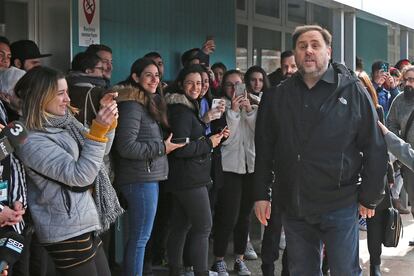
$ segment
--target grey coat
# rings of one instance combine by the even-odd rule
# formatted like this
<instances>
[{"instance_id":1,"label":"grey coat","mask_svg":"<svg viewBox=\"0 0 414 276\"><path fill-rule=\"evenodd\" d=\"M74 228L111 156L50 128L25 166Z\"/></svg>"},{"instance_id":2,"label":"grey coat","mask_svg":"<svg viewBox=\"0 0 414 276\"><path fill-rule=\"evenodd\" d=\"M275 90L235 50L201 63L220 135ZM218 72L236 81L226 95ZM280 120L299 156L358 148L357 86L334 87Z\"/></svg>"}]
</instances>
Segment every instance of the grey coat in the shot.
<instances>
[{"instance_id":1,"label":"grey coat","mask_svg":"<svg viewBox=\"0 0 414 276\"><path fill-rule=\"evenodd\" d=\"M414 111L414 99L408 99L404 96L403 92L396 97L391 106L387 118L387 126L389 130L398 136L401 137L405 131L407 126L406 125L412 111ZM414 145L414 126L412 126L407 134L407 138L406 142L411 143L409 144Z\"/></svg>"},{"instance_id":2,"label":"grey coat","mask_svg":"<svg viewBox=\"0 0 414 276\"><path fill-rule=\"evenodd\" d=\"M128 86L115 88L119 92L118 100L119 117L114 144L113 153L115 164L115 182L120 185L135 183L157 182L168 178L168 161L166 155L162 130L159 124L150 115L146 107L146 95L141 91L136 88Z\"/></svg>"},{"instance_id":3,"label":"grey coat","mask_svg":"<svg viewBox=\"0 0 414 276\"><path fill-rule=\"evenodd\" d=\"M36 131L30 132L26 143L17 150L18 155L26 167L28 179L28 204L34 223L36 233L41 243L52 243L62 241L82 234L100 229L100 224L95 204L90 192L76 193L66 189L70 198L65 197L64 189L61 185L38 174L38 173L70 186L87 186L93 183L103 162L103 157L105 153L107 144L86 139L81 152L76 142L65 129L57 128L46 128L46 131Z\"/></svg>"},{"instance_id":4,"label":"grey coat","mask_svg":"<svg viewBox=\"0 0 414 276\"><path fill-rule=\"evenodd\" d=\"M387 148L389 152L390 152L400 161L411 170L413 170L414 172L414 150L412 149L410 144L405 142L392 132L388 132L385 136L385 140L387 144Z\"/></svg>"}]
</instances>

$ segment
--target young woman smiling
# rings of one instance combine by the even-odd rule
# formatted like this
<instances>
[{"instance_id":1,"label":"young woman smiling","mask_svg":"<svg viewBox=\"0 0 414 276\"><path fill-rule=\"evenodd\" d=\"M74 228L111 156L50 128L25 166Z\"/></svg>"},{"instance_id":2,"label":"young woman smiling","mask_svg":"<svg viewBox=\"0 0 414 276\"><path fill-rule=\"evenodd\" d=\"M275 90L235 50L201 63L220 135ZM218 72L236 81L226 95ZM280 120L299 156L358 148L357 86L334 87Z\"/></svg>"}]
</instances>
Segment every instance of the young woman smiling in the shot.
<instances>
[{"instance_id":1,"label":"young woman smiling","mask_svg":"<svg viewBox=\"0 0 414 276\"><path fill-rule=\"evenodd\" d=\"M151 234L157 207L159 188L159 181L168 179L168 163L166 155L181 145L171 143L171 136L164 141L163 128L168 127L166 105L160 87L160 75L159 70L155 62L147 58L140 58L133 63L129 77L123 82L123 86L115 87L119 94L118 98L120 118L117 129L114 149L115 165L115 180L128 204L128 225L129 234L124 261L124 276L142 275L145 248Z\"/></svg>"},{"instance_id":2,"label":"young woman smiling","mask_svg":"<svg viewBox=\"0 0 414 276\"><path fill-rule=\"evenodd\" d=\"M52 69L44 67L37 67L26 73L16 85L15 90L23 102L23 118L29 131L29 138L16 152L25 165L28 177L28 201L38 240L48 251L61 275L110 275L109 267L99 237L93 233L109 229L109 223L114 221L122 212L103 164L103 155L109 151L118 115L117 103L109 98L99 110L88 131L74 118L67 89L67 84L63 74Z\"/></svg>"},{"instance_id":3,"label":"young woman smiling","mask_svg":"<svg viewBox=\"0 0 414 276\"><path fill-rule=\"evenodd\" d=\"M195 276L209 275L208 266L208 238L211 230L212 222L208 191L207 186L211 184L210 172L211 164L211 152L220 142L224 136L228 136L228 132L211 135L208 139L205 135L206 126L200 117L198 100L202 89L202 71L199 66L194 65L182 69L175 82L170 88L171 93L166 95L168 107L169 120L174 137L181 138L189 138L189 143L172 153L169 157L170 172L167 187L173 193L174 207L171 219L170 233L167 247L170 267L170 275L181 275L184 244L188 233L191 229L191 235L187 241L190 258L189 262L194 266Z\"/></svg>"}]
</instances>

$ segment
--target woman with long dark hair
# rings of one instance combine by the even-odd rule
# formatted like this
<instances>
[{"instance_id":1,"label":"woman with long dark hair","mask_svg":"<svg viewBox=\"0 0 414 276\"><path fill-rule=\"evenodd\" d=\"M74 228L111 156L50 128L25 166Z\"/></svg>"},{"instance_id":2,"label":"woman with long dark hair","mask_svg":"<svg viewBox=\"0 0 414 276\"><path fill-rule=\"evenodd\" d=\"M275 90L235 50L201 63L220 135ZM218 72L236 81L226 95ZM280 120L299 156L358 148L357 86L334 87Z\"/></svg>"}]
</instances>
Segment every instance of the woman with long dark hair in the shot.
<instances>
[{"instance_id":1,"label":"woman with long dark hair","mask_svg":"<svg viewBox=\"0 0 414 276\"><path fill-rule=\"evenodd\" d=\"M117 99L119 106L119 124L116 131L116 136L114 144L115 170L115 180L128 204L128 239L124 259L124 276L142 275L145 248L151 233L157 208L159 185L159 181L167 179L168 173L168 167L167 154L180 146L171 142L171 135L164 141L163 129L168 127L166 104L160 88L160 75L159 70L155 62L147 58L140 58L133 63L129 77L119 86L114 88L119 94Z\"/></svg>"},{"instance_id":2,"label":"woman with long dark hair","mask_svg":"<svg viewBox=\"0 0 414 276\"><path fill-rule=\"evenodd\" d=\"M188 143L183 147L173 152L169 157L170 169L167 188L171 191L174 202L173 212L171 216L171 226L167 249L171 276L181 275L184 245L187 235L191 231L190 238L186 240L191 259L187 261L194 266L194 272L195 276L209 275L208 266L208 239L211 229L212 223L208 191L208 187L211 183L210 171L211 167L211 152L228 133L223 132L206 137L205 132L206 126L200 117L198 100L200 96L202 85L202 71L199 66L195 65L182 69L173 85L169 89L170 93L166 95L170 125L174 137L187 139Z\"/></svg>"}]
</instances>

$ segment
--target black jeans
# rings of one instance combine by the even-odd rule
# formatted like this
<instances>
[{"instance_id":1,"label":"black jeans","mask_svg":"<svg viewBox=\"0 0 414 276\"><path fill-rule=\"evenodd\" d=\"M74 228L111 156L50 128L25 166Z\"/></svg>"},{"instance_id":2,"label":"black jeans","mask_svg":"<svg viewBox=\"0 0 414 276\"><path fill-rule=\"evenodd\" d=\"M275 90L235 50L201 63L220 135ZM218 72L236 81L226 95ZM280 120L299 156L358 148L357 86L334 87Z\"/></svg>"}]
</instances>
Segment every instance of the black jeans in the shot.
<instances>
[{"instance_id":1,"label":"black jeans","mask_svg":"<svg viewBox=\"0 0 414 276\"><path fill-rule=\"evenodd\" d=\"M230 236L233 232L234 252L237 255L243 255L245 251L246 247L250 221L250 215L254 204L253 193L253 174L239 174L228 172L223 172L223 186L218 192L218 199L215 210L214 223L214 255L217 257L225 257Z\"/></svg>"},{"instance_id":2,"label":"black jeans","mask_svg":"<svg viewBox=\"0 0 414 276\"><path fill-rule=\"evenodd\" d=\"M370 265L381 265L382 244L387 214L387 210L380 210L376 211L374 217L367 219L367 239L368 249L370 256ZM383 200L387 200L386 198Z\"/></svg>"},{"instance_id":3,"label":"black jeans","mask_svg":"<svg viewBox=\"0 0 414 276\"><path fill-rule=\"evenodd\" d=\"M212 225L211 211L207 187L204 186L196 188L177 191L172 193L173 202L174 206L171 218L170 233L168 239L167 250L170 267L181 267L183 258L184 245L186 241L187 234L191 231L191 236L187 239L189 256L191 256L190 262L194 267L194 271L201 272L208 270L208 240Z\"/></svg>"}]
</instances>

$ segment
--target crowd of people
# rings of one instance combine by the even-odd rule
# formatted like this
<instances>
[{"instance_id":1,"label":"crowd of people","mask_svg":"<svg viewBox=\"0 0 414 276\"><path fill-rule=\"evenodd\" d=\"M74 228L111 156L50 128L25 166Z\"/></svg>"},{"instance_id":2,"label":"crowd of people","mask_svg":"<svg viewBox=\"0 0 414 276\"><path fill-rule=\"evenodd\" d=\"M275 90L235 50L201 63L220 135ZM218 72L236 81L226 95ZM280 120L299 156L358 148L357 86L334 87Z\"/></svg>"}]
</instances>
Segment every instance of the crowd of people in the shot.
<instances>
[{"instance_id":1,"label":"crowd of people","mask_svg":"<svg viewBox=\"0 0 414 276\"><path fill-rule=\"evenodd\" d=\"M0 163L0 239L12 231L24 236L24 247L17 261L0 271L4 275L111 275L110 266L114 265L113 224L125 212L128 219L125 226L128 231L122 266L123 275L153 275L152 264L168 264L170 276L229 275L225 257L232 237L234 258L233 269L239 275L252 275L246 260L258 258L249 238L252 211L265 226L260 255L263 276L275 276L275 262L279 257L280 242L287 237L282 259L282 275L318 275L329 270L332 275L360 275L358 229L366 226L370 259L370 275L381 275L381 251L387 211L391 204L403 214L414 213L404 207L399 198L402 187L407 191L410 203L414 203L414 154L409 145L414 143L414 68L408 59L401 60L392 68L385 60L372 63L371 77L364 71L362 61L357 58L357 69L353 71L331 60L332 34L315 24L296 27L292 37L294 49L281 53L280 68L268 75L259 65L252 66L244 73L237 69L228 69L221 61L210 66L210 56L216 49L214 38L210 38L199 48L190 49L181 55L182 68L173 82L164 81L164 61L159 53L151 52L133 62L128 77L116 84L110 83L113 69L111 47L95 43L73 57L70 70L66 74L41 64L51 54L42 54L34 41L22 40L11 43L4 37L0 37L0 127L9 128L8 123L19 119L26 127L29 136ZM214 260L209 260L209 245L212 245Z\"/></svg>"}]
</instances>

